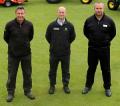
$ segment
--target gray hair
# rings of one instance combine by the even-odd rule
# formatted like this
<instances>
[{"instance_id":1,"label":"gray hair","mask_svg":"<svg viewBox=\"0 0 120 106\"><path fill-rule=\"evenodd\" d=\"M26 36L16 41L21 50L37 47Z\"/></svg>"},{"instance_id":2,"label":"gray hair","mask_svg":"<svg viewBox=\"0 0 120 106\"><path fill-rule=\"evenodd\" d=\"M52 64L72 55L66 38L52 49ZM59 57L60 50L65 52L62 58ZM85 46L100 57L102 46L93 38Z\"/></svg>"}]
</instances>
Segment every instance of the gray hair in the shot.
<instances>
[{"instance_id":1,"label":"gray hair","mask_svg":"<svg viewBox=\"0 0 120 106\"><path fill-rule=\"evenodd\" d=\"M94 9L96 5L99 4L101 4L104 8L104 3L102 2L96 2L94 5Z\"/></svg>"},{"instance_id":2,"label":"gray hair","mask_svg":"<svg viewBox=\"0 0 120 106\"><path fill-rule=\"evenodd\" d=\"M18 6L15 11L15 12L20 9L23 10L25 10L23 6Z\"/></svg>"}]
</instances>

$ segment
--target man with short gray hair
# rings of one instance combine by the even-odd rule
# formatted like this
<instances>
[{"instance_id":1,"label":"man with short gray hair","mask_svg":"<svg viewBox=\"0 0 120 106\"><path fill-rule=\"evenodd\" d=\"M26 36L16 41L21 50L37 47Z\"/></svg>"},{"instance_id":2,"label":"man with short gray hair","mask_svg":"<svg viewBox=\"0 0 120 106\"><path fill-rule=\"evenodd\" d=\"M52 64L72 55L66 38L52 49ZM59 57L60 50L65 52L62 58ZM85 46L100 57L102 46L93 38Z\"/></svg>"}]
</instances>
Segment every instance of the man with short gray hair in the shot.
<instances>
[{"instance_id":1,"label":"man with short gray hair","mask_svg":"<svg viewBox=\"0 0 120 106\"><path fill-rule=\"evenodd\" d=\"M16 17L16 18L7 23L5 27L4 35L4 39L8 45L8 76L7 85L6 83L8 93L7 100L7 102L11 102L13 100L16 86L16 78L18 70L19 64L21 63L22 72L23 76L23 83L24 95L28 97L30 99L35 99L35 97L31 94L32 84L32 80L31 76L32 72L31 57L31 53L30 42L31 42L33 38L34 32L33 24L29 21L25 19L25 10L23 6L18 6L15 11Z\"/></svg>"},{"instance_id":2,"label":"man with short gray hair","mask_svg":"<svg viewBox=\"0 0 120 106\"><path fill-rule=\"evenodd\" d=\"M110 85L111 87L111 81L110 64L110 46L111 42L115 36L116 34L116 29L115 24L111 18L105 15L104 10L104 4L100 2L101 3L95 3L94 8L95 14L88 18L86 20L84 24L84 34L87 38L89 42L88 43L88 68L87 72L85 88L83 89L82 94L87 94L92 88L92 86L94 82L94 78L96 69L99 61L100 61L100 64L102 72L103 79L104 83L105 95L108 97L110 97L112 93L111 92Z\"/></svg>"}]
</instances>

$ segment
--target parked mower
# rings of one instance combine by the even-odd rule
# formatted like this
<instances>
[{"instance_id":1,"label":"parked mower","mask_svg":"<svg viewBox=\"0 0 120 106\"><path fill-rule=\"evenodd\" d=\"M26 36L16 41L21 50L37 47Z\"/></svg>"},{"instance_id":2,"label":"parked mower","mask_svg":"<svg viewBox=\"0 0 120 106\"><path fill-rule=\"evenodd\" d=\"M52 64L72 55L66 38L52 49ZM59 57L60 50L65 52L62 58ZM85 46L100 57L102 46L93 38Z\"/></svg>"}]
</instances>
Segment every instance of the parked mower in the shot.
<instances>
[{"instance_id":1,"label":"parked mower","mask_svg":"<svg viewBox=\"0 0 120 106\"><path fill-rule=\"evenodd\" d=\"M58 3L62 1L63 0L45 0L49 3ZM82 2L80 3L87 4L88 4L92 2L92 0L79 0Z\"/></svg>"},{"instance_id":2,"label":"parked mower","mask_svg":"<svg viewBox=\"0 0 120 106\"><path fill-rule=\"evenodd\" d=\"M0 4L5 5L3 6L9 7L13 4L23 4L24 2L24 0L0 0Z\"/></svg>"},{"instance_id":3,"label":"parked mower","mask_svg":"<svg viewBox=\"0 0 120 106\"><path fill-rule=\"evenodd\" d=\"M62 1L63 0L45 0L49 3L58 3Z\"/></svg>"},{"instance_id":4,"label":"parked mower","mask_svg":"<svg viewBox=\"0 0 120 106\"><path fill-rule=\"evenodd\" d=\"M92 0L79 0L82 2L80 3L87 4L88 4L92 2Z\"/></svg>"},{"instance_id":5,"label":"parked mower","mask_svg":"<svg viewBox=\"0 0 120 106\"><path fill-rule=\"evenodd\" d=\"M120 0L108 0L108 3L107 4L109 9L112 10L117 10L120 4Z\"/></svg>"}]
</instances>

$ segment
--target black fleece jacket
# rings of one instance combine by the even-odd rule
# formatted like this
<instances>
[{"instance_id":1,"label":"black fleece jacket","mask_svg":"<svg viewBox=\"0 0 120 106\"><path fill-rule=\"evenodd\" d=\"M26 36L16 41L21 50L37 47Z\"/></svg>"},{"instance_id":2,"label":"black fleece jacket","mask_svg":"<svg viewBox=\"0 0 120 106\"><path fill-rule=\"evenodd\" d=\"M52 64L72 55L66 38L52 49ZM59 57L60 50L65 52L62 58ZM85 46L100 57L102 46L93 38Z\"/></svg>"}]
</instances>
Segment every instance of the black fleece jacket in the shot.
<instances>
[{"instance_id":1,"label":"black fleece jacket","mask_svg":"<svg viewBox=\"0 0 120 106\"><path fill-rule=\"evenodd\" d=\"M65 21L63 25L61 27L57 22L57 20L55 20L55 21L49 24L46 32L46 40L49 42L50 46L50 54L54 55L55 56L62 56L69 55L70 53L70 44L72 43L76 36L75 32L74 27L71 23L66 20Z\"/></svg>"},{"instance_id":2,"label":"black fleece jacket","mask_svg":"<svg viewBox=\"0 0 120 106\"><path fill-rule=\"evenodd\" d=\"M95 15L92 16L87 19L86 20L85 22L83 32L84 30L84 35L88 38L89 42L89 46L98 47L102 47L109 46L112 39L115 37L116 33L116 29L115 24L112 19L107 16L106 17L105 13L101 20L98 20Z\"/></svg>"},{"instance_id":3,"label":"black fleece jacket","mask_svg":"<svg viewBox=\"0 0 120 106\"><path fill-rule=\"evenodd\" d=\"M17 57L19 56L23 56L27 55L31 53L30 42L33 38L34 31L32 23L26 20L24 20L22 24L19 24L16 19L15 19L11 21L6 24L4 34L4 40L7 42L8 46L8 54L11 54L9 55Z\"/></svg>"}]
</instances>

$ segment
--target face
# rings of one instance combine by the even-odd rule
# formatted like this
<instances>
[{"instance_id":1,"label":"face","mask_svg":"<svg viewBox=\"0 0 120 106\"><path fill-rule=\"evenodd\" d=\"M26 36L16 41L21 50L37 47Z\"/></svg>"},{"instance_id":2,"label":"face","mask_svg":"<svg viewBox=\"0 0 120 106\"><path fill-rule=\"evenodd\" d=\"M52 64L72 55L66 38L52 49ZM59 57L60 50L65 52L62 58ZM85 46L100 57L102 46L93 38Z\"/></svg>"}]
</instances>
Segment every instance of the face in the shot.
<instances>
[{"instance_id":1,"label":"face","mask_svg":"<svg viewBox=\"0 0 120 106\"><path fill-rule=\"evenodd\" d=\"M17 21L21 23L23 22L25 15L25 10L23 9L18 9L17 11L16 9L16 13L15 11L16 15Z\"/></svg>"},{"instance_id":2,"label":"face","mask_svg":"<svg viewBox=\"0 0 120 106\"><path fill-rule=\"evenodd\" d=\"M104 4L102 3L96 3L94 7L95 13L95 15L101 17L99 16L103 16L104 10Z\"/></svg>"},{"instance_id":3,"label":"face","mask_svg":"<svg viewBox=\"0 0 120 106\"><path fill-rule=\"evenodd\" d=\"M63 7L59 7L58 10L58 18L62 20L65 18L66 14L66 9Z\"/></svg>"}]
</instances>

